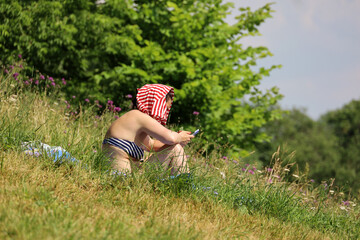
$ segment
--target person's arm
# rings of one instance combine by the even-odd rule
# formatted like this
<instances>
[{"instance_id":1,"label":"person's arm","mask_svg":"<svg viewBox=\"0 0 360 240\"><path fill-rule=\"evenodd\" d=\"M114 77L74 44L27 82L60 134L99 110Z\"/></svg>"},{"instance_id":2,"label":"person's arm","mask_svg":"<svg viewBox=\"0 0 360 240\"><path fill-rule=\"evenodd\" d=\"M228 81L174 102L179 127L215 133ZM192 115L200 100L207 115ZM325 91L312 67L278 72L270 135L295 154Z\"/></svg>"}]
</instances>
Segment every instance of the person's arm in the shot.
<instances>
[{"instance_id":1,"label":"person's arm","mask_svg":"<svg viewBox=\"0 0 360 240\"><path fill-rule=\"evenodd\" d=\"M191 140L194 136L190 134L191 133L187 131L183 131L179 133L177 133L166 128L154 119L147 115L143 113L139 112L139 119L141 126L141 130L145 132L150 136L153 137L162 143L168 145L181 144L185 144ZM155 142L151 143L150 141L150 145L156 148L160 147L161 148L160 144Z\"/></svg>"}]
</instances>

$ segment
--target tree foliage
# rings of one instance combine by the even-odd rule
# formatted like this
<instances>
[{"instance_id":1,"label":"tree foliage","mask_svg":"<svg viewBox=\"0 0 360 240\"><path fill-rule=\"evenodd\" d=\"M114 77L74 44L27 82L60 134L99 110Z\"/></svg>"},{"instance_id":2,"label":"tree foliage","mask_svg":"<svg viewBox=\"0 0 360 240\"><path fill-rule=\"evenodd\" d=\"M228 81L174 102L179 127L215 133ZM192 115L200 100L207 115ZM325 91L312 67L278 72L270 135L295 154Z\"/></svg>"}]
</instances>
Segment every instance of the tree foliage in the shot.
<instances>
[{"instance_id":1,"label":"tree foliage","mask_svg":"<svg viewBox=\"0 0 360 240\"><path fill-rule=\"evenodd\" d=\"M257 60L272 55L266 47L244 47L241 43L243 38L258 34L258 26L271 16L271 5L267 4L253 12L250 8L241 8L236 24L230 25L224 21L232 6L231 2L224 5L221 0L175 0L171 1L157 0L108 0L103 4L97 4L93 1L79 0L42 0L36 1L0 0L0 41L1 61L9 63L19 52L37 69L52 76L71 78L67 92L69 96L75 94L83 99L90 97L104 102L109 99L121 104L125 96L146 83L161 83L174 86L176 90L176 98L171 118L172 123L180 122L186 125L197 124L204 131L204 141L216 139L220 144L231 144L230 151L237 154L243 149L251 149L255 143L269 138L259 130L263 125L279 116L278 112L271 107L282 97L275 87L263 93L257 87L264 76L268 76L271 70L279 66L255 69ZM199 112L198 121L194 123L193 111Z\"/></svg>"}]
</instances>

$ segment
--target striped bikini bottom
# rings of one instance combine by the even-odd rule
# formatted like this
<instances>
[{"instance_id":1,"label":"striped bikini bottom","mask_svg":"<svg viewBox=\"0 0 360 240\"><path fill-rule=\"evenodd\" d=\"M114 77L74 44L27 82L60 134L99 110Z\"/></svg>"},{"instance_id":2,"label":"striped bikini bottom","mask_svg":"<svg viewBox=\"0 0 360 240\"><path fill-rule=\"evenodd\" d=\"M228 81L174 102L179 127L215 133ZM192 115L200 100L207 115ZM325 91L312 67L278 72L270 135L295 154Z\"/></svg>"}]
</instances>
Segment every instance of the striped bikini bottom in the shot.
<instances>
[{"instance_id":1,"label":"striped bikini bottom","mask_svg":"<svg viewBox=\"0 0 360 240\"><path fill-rule=\"evenodd\" d=\"M133 142L126 140L112 137L103 140L103 144L109 144L119 148L123 150L130 156L136 159L140 159L139 160L143 159L144 155L144 150L142 149L137 145Z\"/></svg>"}]
</instances>

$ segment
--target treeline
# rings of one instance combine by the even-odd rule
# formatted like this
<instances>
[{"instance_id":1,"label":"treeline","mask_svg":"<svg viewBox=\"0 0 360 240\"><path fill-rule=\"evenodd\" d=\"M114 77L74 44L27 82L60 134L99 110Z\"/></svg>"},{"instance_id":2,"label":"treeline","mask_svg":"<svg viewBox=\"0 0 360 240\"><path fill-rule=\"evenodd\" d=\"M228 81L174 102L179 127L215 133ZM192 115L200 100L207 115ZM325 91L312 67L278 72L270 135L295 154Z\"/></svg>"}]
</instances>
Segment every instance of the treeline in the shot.
<instances>
[{"instance_id":1,"label":"treeline","mask_svg":"<svg viewBox=\"0 0 360 240\"><path fill-rule=\"evenodd\" d=\"M300 172L308 173L309 177L320 183L325 180L335 178L335 185L339 186L345 192L352 191L355 195L360 189L360 182L357 174L360 174L360 100L353 100L340 109L326 113L316 121L312 120L303 110L295 109L283 114L282 119L267 124L264 129L273 139L269 142L257 144L255 156L258 158L266 165L271 161L271 154L280 146L283 153L283 158L288 162L296 162ZM295 150L295 155L291 160L289 157Z\"/></svg>"}]
</instances>

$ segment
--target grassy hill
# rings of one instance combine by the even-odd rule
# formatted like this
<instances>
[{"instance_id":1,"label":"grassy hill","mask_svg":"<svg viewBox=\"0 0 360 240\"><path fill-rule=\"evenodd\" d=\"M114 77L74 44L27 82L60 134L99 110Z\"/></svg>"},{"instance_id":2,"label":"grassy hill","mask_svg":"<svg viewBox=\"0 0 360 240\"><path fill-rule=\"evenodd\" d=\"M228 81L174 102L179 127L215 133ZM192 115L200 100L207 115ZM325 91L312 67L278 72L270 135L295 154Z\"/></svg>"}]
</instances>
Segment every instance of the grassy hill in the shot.
<instances>
[{"instance_id":1,"label":"grassy hill","mask_svg":"<svg viewBox=\"0 0 360 240\"><path fill-rule=\"evenodd\" d=\"M118 113L108 110L99 116L96 111L99 107L97 103L91 104L84 100L84 106L72 105L70 100L63 97L59 86L60 80L52 80L39 74L31 79L21 73L21 67L17 66L13 68L6 67L0 77L0 239L183 239L360 239L359 209L356 199L350 199L339 190L332 188L331 182L314 183L303 174L299 173L289 176L289 166L282 166L280 157L280 150L272 155L274 165L261 169L244 159L228 159L221 155L221 148L216 152L207 155L195 150L196 141L187 149L192 170L191 177L167 178L166 174L153 169L145 163L145 167L126 177L113 175L105 157L101 154L101 142L107 127L114 120ZM66 149L78 162L66 161L54 161L53 157L44 153L37 155L24 152L23 142L40 142ZM36 84L37 79L44 82Z\"/></svg>"}]
</instances>

